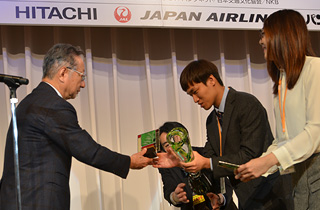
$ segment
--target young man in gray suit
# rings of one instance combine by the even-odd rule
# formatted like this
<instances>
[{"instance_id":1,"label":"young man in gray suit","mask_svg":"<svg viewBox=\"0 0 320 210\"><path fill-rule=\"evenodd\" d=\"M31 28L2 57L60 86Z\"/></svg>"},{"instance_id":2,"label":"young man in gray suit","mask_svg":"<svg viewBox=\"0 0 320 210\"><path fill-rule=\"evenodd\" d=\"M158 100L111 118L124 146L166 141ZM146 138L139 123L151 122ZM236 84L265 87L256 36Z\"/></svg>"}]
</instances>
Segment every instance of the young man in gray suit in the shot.
<instances>
[{"instance_id":1,"label":"young man in gray suit","mask_svg":"<svg viewBox=\"0 0 320 210\"><path fill-rule=\"evenodd\" d=\"M194 102L198 104L207 111L213 106L215 107L208 117L206 122L207 134L207 141L204 150L204 156L194 151L195 158L192 162L186 163L177 163L189 172L196 172L205 169L211 169L214 178L223 180L228 177L239 200L239 209L292 209L292 204L290 197L290 187L281 188L283 179L277 173L267 178L261 178L252 182L243 183L235 179L233 169L218 167L218 162L222 161L240 165L260 156L272 142L273 138L269 125L266 111L262 105L254 96L247 93L237 91L230 87L226 88L220 78L217 67L211 62L204 60L194 61L187 65L181 74L180 81L182 89L193 98ZM160 155L159 161L156 167L170 167L178 162L176 160L168 161ZM275 182L280 189L273 188Z\"/></svg>"},{"instance_id":2,"label":"young man in gray suit","mask_svg":"<svg viewBox=\"0 0 320 210\"><path fill-rule=\"evenodd\" d=\"M67 44L57 44L50 49L44 58L43 67L43 80L32 92L21 101L16 110L19 135L19 147L22 148L19 155L21 187L21 202L23 210L66 210L70 208L70 197L69 180L72 156L80 161L97 168L114 174L122 178L126 178L130 169L140 169L152 163L152 159L144 157L145 150L130 156L120 154L100 145L84 130L79 126L76 111L66 100L75 98L81 89L85 87L85 71L83 57L83 52L80 48ZM8 131L5 152L5 158L3 174L0 189L0 210L6 210L17 209L15 186L13 156L13 133L11 124Z\"/></svg>"}]
</instances>

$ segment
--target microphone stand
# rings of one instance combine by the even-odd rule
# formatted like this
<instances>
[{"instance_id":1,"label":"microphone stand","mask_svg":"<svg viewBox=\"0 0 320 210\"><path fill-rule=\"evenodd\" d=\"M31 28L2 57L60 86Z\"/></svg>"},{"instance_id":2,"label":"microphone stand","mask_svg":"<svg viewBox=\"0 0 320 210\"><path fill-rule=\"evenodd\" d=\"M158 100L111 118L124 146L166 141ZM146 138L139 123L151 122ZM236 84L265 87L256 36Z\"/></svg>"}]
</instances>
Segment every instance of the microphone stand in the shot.
<instances>
[{"instance_id":1,"label":"microphone stand","mask_svg":"<svg viewBox=\"0 0 320 210\"><path fill-rule=\"evenodd\" d=\"M10 91L10 98L12 117L13 134L14 138L13 140L14 160L14 169L15 173L16 189L17 200L18 210L21 210L21 197L20 180L19 165L18 146L18 133L16 117L16 102L17 104L18 100L16 97L16 92L17 88L21 85L19 82L15 82L13 79L7 78L3 82L9 87Z\"/></svg>"}]
</instances>

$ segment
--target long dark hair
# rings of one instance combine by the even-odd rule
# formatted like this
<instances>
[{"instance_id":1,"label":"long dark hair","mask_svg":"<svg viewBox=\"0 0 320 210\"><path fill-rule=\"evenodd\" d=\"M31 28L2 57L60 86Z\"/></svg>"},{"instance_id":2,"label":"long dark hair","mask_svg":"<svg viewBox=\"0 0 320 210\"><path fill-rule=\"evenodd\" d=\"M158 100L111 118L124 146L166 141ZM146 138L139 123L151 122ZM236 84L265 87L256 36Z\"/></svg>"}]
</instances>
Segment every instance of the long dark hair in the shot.
<instances>
[{"instance_id":1,"label":"long dark hair","mask_svg":"<svg viewBox=\"0 0 320 210\"><path fill-rule=\"evenodd\" d=\"M278 93L279 74L280 68L284 69L287 77L286 81L288 89L292 89L295 85L301 73L307 55L314 55L311 45L309 33L303 16L297 11L284 9L286 10L280 10L270 15L264 22L264 29L267 51L267 68L270 76L274 83L273 92L276 96Z\"/></svg>"}]
</instances>

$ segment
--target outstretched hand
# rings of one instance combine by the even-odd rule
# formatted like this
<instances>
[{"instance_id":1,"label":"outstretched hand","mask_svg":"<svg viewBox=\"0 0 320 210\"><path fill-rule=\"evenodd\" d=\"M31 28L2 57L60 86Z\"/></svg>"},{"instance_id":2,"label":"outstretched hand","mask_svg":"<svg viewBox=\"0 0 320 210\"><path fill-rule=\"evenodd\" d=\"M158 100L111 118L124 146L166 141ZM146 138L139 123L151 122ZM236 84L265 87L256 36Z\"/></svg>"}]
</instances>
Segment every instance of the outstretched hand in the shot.
<instances>
[{"instance_id":1,"label":"outstretched hand","mask_svg":"<svg viewBox=\"0 0 320 210\"><path fill-rule=\"evenodd\" d=\"M184 183L179 183L176 188L174 192L172 192L172 197L176 203L188 203L189 201L187 197L187 193L184 191L184 187L187 185Z\"/></svg>"},{"instance_id":2,"label":"outstretched hand","mask_svg":"<svg viewBox=\"0 0 320 210\"><path fill-rule=\"evenodd\" d=\"M141 169L145 167L154 163L156 161L151 158L148 158L144 156L143 156L147 151L146 147L139 152L134 154L130 157L131 159L130 165L130 169Z\"/></svg>"},{"instance_id":3,"label":"outstretched hand","mask_svg":"<svg viewBox=\"0 0 320 210\"><path fill-rule=\"evenodd\" d=\"M154 160L153 167L158 168L166 168L179 167L181 166L180 161L180 160L175 154L172 150L173 149L169 149L171 148L167 149L167 152L157 153L158 158L157 158L155 162Z\"/></svg>"}]
</instances>

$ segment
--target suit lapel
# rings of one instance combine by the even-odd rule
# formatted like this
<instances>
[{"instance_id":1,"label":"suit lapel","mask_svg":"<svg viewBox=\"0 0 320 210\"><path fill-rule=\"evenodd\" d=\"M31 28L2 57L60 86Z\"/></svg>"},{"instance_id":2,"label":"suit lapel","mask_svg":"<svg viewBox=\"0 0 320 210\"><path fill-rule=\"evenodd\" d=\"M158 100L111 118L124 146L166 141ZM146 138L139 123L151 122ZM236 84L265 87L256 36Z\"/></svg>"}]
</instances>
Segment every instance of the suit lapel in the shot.
<instances>
[{"instance_id":1,"label":"suit lapel","mask_svg":"<svg viewBox=\"0 0 320 210\"><path fill-rule=\"evenodd\" d=\"M222 134L222 151L224 151L225 141L226 143L226 137L228 132L230 121L234 108L234 103L233 103L235 99L235 95L236 91L232 88L230 87L226 100L225 106L223 119Z\"/></svg>"}]
</instances>

